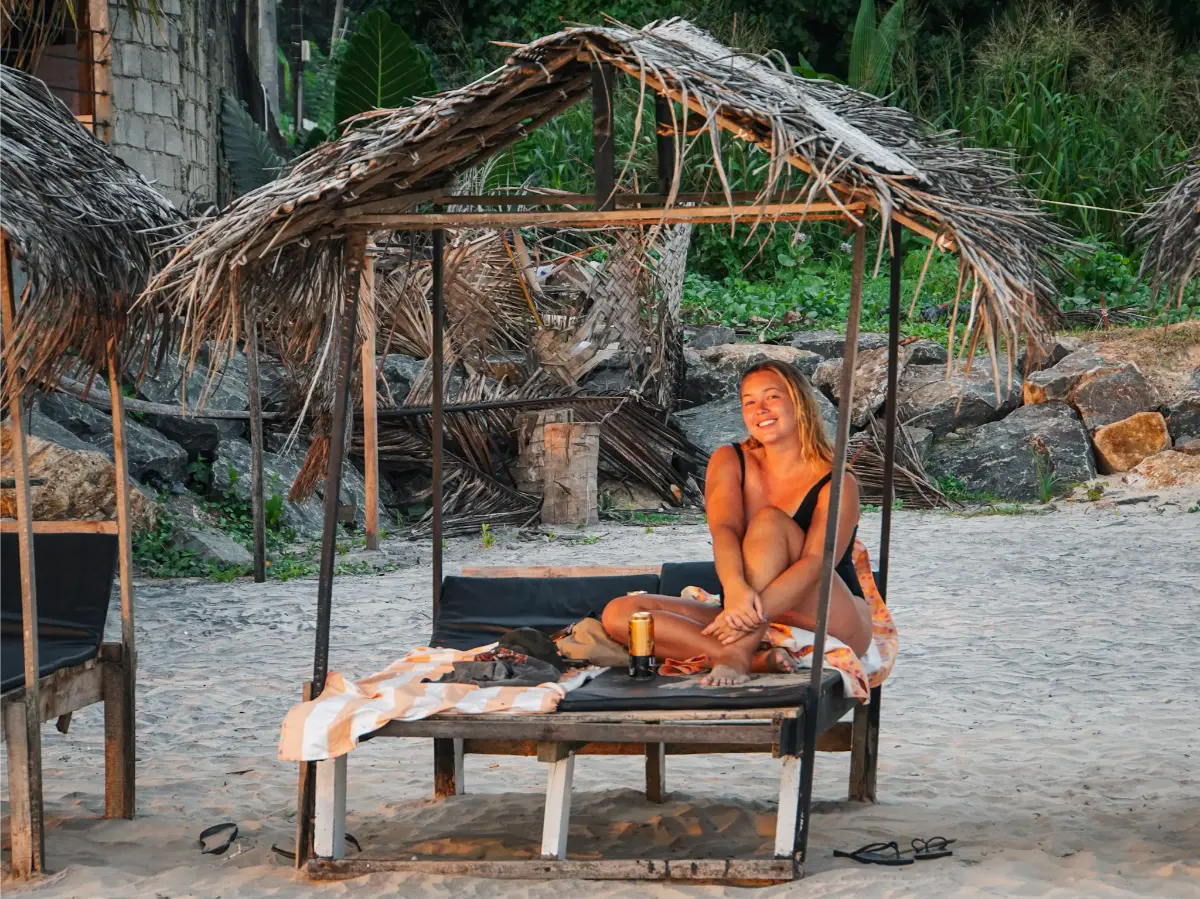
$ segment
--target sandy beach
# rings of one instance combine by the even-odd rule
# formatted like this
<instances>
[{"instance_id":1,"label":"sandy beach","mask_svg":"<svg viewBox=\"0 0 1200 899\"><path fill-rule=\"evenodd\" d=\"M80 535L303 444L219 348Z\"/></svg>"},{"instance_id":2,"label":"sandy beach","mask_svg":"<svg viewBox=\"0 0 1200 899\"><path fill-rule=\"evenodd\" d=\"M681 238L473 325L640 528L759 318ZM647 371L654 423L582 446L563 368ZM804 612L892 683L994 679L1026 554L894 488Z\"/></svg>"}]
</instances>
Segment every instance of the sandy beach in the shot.
<instances>
[{"instance_id":1,"label":"sandy beach","mask_svg":"<svg viewBox=\"0 0 1200 899\"><path fill-rule=\"evenodd\" d=\"M979 516L903 513L897 516L891 602L901 639L900 659L885 689L878 806L846 802L847 755L821 755L816 769L816 808L806 880L755 892L821 897L968 896L1200 896L1200 627L1199 514L1188 514L1186 499L1103 508L1069 505L1048 514ZM138 819L103 821L102 719L98 705L77 714L68 737L44 728L47 855L53 873L33 885L5 882L4 893L50 899L383 896L559 896L565 891L608 897L741 894L736 889L623 884L491 882L471 879L380 875L339 884L310 884L272 853L271 843L292 846L296 768L275 759L279 724L311 668L316 582L157 582L138 587ZM770 852L779 764L761 756L707 756L668 762L669 802L651 806L641 793L642 767L625 759L584 757L578 763L570 842L572 856ZM536 852L545 770L532 759L468 757L465 796L433 802L430 742L390 740L366 744L351 754L348 828L369 852L443 852L492 858ZM392 543L417 564L382 576L341 577L336 584L331 666L354 677L373 673L428 637L429 628L428 545ZM702 558L710 551L703 526L604 526L577 537L523 541L504 531L490 550L473 538L450 541L447 565L631 562ZM893 870L833 859L832 849L936 835L957 838L954 857ZM224 856L201 856L195 840L204 826L236 821L239 839ZM878 515L865 515L861 534L872 548L878 537Z\"/></svg>"}]
</instances>

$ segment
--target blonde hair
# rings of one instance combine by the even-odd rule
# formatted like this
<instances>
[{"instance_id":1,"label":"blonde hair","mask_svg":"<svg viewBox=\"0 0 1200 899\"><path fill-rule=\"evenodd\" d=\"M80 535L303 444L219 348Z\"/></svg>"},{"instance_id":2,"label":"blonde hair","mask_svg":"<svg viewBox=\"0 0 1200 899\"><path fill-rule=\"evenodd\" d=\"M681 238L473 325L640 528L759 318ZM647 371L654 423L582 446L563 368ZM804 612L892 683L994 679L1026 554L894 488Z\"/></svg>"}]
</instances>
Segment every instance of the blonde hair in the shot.
<instances>
[{"instance_id":1,"label":"blonde hair","mask_svg":"<svg viewBox=\"0 0 1200 899\"><path fill-rule=\"evenodd\" d=\"M813 388L807 377L792 364L780 361L769 360L754 364L743 372L739 384L743 383L751 375L765 371L773 372L782 378L795 408L798 436L802 451L807 458L818 458L825 462L832 462L833 450L825 432ZM746 442L752 447L760 446L756 438L750 436Z\"/></svg>"}]
</instances>

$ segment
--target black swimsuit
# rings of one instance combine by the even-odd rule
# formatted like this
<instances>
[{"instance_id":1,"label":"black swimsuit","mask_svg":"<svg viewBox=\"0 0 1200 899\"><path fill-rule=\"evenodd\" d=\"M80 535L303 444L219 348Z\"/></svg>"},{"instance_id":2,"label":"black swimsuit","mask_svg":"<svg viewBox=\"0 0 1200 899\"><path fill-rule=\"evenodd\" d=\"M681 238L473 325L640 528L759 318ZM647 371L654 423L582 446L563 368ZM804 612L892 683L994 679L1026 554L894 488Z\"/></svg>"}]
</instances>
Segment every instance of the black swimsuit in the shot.
<instances>
[{"instance_id":1,"label":"black swimsuit","mask_svg":"<svg viewBox=\"0 0 1200 899\"><path fill-rule=\"evenodd\" d=\"M831 481L832 471L823 477L810 489L793 515L793 519L806 534L811 527L812 519L822 488ZM845 553L834 569L853 595L864 598L864 592L859 581L853 560L853 550L857 532L857 525L852 533ZM744 487L745 475L745 456L739 443L732 444L738 456L741 469L741 482Z\"/></svg>"}]
</instances>

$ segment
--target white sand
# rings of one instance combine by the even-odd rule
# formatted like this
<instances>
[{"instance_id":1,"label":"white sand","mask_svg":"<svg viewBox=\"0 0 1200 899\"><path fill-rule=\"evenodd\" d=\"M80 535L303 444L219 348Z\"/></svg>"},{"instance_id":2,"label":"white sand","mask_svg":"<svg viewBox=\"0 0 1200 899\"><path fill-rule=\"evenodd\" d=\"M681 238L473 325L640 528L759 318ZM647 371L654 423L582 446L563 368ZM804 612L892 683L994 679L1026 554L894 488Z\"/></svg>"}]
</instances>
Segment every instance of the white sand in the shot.
<instances>
[{"instance_id":1,"label":"white sand","mask_svg":"<svg viewBox=\"0 0 1200 899\"><path fill-rule=\"evenodd\" d=\"M962 518L903 513L898 517L891 595L902 642L899 663L885 690L878 806L845 802L848 755L820 755L808 878L754 894L816 896L1200 896L1200 516L1179 505L1142 504L1113 510L1070 508L1044 516ZM103 821L102 724L99 706L77 715L68 737L44 730L47 854L53 873L34 887L5 882L4 894L60 898L141 897L160 899L345 896L561 896L566 890L605 897L741 894L721 887L496 882L432 877L378 876L337 884L310 884L271 854L273 841L291 847L296 767L276 761L278 726L312 665L315 581L279 584L150 583L139 589L138 820ZM570 853L711 856L770 850L778 763L761 756L707 756L668 762L669 803L653 807L640 794L642 768L632 760L583 757L577 765ZM466 797L431 802L431 743L387 740L364 745L350 757L349 828L369 850L455 851L490 857L532 852L539 836L544 771L535 760L468 757ZM380 577L338 580L331 665L354 676L378 670L428 636L429 571L426 548L421 566ZM448 563L632 562L704 557L709 545L702 527L600 527L594 544L516 543L507 535L486 552L473 540L452 541ZM895 870L832 859L833 849L938 834L958 838L954 857ZM230 819L242 828L236 847L223 857L200 856L195 839L204 826ZM879 516L867 516L862 533L874 544Z\"/></svg>"}]
</instances>

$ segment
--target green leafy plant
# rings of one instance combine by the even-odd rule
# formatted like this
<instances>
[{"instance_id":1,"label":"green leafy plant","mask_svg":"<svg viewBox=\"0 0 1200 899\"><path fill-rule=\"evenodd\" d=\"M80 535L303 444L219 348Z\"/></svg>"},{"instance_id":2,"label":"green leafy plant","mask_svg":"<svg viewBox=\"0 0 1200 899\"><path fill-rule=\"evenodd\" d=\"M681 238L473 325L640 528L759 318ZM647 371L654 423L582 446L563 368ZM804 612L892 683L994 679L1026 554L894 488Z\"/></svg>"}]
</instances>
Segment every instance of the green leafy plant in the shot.
<instances>
[{"instance_id":1,"label":"green leafy plant","mask_svg":"<svg viewBox=\"0 0 1200 899\"><path fill-rule=\"evenodd\" d=\"M349 41L335 81L333 106L335 124L342 125L349 118L374 109L404 107L417 97L434 93L437 89L428 60L400 26L393 23L386 12L376 9L359 19L355 32Z\"/></svg>"},{"instance_id":2,"label":"green leafy plant","mask_svg":"<svg viewBox=\"0 0 1200 899\"><path fill-rule=\"evenodd\" d=\"M849 64L849 83L853 86L872 93L881 94L886 93L892 81L894 60L904 13L904 0L898 0L877 23L874 0L862 0L853 32Z\"/></svg>"},{"instance_id":3,"label":"green leafy plant","mask_svg":"<svg viewBox=\"0 0 1200 899\"><path fill-rule=\"evenodd\" d=\"M1049 449L1042 440L1035 438L1033 448L1033 462L1037 486L1038 498L1043 505L1052 501L1061 491L1064 483L1062 478L1055 476Z\"/></svg>"},{"instance_id":4,"label":"green leafy plant","mask_svg":"<svg viewBox=\"0 0 1200 899\"><path fill-rule=\"evenodd\" d=\"M489 524L485 522L481 526L481 544L484 549L490 549L494 547L496 538Z\"/></svg>"},{"instance_id":5,"label":"green leafy plant","mask_svg":"<svg viewBox=\"0 0 1200 899\"><path fill-rule=\"evenodd\" d=\"M256 125L244 105L231 92L221 89L222 143L235 196L240 196L260 187L276 178L285 166L285 161L271 146L266 133Z\"/></svg>"}]
</instances>

